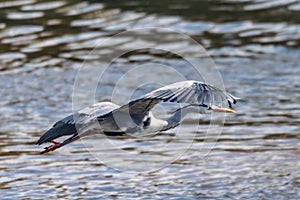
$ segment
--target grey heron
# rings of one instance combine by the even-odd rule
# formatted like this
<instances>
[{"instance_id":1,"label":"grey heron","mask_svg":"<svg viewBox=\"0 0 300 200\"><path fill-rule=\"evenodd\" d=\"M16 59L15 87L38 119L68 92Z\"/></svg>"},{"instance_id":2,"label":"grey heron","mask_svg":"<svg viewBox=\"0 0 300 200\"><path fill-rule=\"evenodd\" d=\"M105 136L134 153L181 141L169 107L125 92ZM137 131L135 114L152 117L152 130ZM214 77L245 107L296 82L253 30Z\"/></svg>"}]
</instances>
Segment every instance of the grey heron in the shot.
<instances>
[{"instance_id":1,"label":"grey heron","mask_svg":"<svg viewBox=\"0 0 300 200\"><path fill-rule=\"evenodd\" d=\"M62 119L57 122L45 133L39 139L36 144L40 145L51 141L53 144L45 148L41 153L45 153L54 150L72 142L86 136L98 133L102 133L111 136L140 133L154 133L168 130L177 127L188 113L196 111L203 114L209 110L217 112L226 112L233 113L232 104L236 103L238 98L214 86L198 81L180 81L157 89L141 97L131 101L127 104L120 106L110 102L103 102L95 104L78 111L73 114ZM162 120L154 117L151 111L152 108L161 102L185 103L186 105L176 110L168 119ZM227 101L228 108L222 107L215 105L219 101ZM58 138L64 136L71 136L62 142L54 141Z\"/></svg>"}]
</instances>

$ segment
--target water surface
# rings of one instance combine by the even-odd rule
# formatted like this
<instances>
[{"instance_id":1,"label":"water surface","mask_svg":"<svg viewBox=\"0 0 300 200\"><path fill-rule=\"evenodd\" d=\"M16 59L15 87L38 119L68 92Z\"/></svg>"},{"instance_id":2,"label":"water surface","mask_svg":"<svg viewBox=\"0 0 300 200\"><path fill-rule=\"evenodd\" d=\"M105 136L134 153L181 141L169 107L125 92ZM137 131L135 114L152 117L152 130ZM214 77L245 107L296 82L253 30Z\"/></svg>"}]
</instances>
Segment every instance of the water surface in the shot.
<instances>
[{"instance_id":1,"label":"water surface","mask_svg":"<svg viewBox=\"0 0 300 200\"><path fill-rule=\"evenodd\" d=\"M298 199L300 182L300 135L300 86L299 82L300 66L299 58L300 48L299 2L295 0L250 1L246 0L208 1L167 1L163 4L159 1L104 1L100 3L95 1L51 1L26 0L0 2L0 76L1 82L0 119L0 179L1 199L39 199L43 198L96 199L242 199ZM154 32L152 38L130 36L121 37L95 49L96 45L125 30L148 28L157 27L171 29L186 34L205 47L219 68L226 90L243 99L235 107L236 115L228 115L221 134L206 134L210 118L206 116L201 117L199 127L195 130L199 116L191 115L185 122L179 135L176 130L150 137L109 139L98 137L75 143L46 155L39 155L41 148L35 145L40 135L56 121L72 112L72 92L76 76L83 63L90 69L81 85L87 84L85 92L92 92L96 97L79 103L85 105L95 100L109 100L116 82L126 72L145 64L149 67L171 66L186 77L193 78L194 74L189 64L178 55L156 49L141 49L153 42L154 37L162 38L158 47L178 49L182 47L187 55L196 56L198 63L206 63L205 59L198 58L199 53L172 34L168 38L160 36L161 32ZM141 95L158 87L159 80L178 81L180 77L175 78L172 70L163 74L153 70L153 84L143 85L143 80L149 77L142 73L130 82L123 84L116 101L125 103L129 94L139 85L135 95ZM136 47L140 50L130 52L115 60L97 89L87 87L92 80L98 80L97 70L104 68L104 60L121 51ZM100 156L101 160L95 158L86 148ZM106 146L110 140L118 149ZM93 48L95 52L87 57ZM158 113L164 108L159 106Z\"/></svg>"}]
</instances>

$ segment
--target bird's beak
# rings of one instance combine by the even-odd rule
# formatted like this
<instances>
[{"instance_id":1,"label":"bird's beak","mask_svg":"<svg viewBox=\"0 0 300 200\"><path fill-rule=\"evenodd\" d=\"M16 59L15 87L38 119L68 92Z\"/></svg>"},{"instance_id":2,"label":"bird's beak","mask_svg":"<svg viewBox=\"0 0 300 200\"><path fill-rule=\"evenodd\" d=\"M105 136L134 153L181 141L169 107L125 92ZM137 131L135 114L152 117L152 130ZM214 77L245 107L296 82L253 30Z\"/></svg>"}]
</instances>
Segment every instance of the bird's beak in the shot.
<instances>
[{"instance_id":1,"label":"bird's beak","mask_svg":"<svg viewBox=\"0 0 300 200\"><path fill-rule=\"evenodd\" d=\"M216 106L212 106L208 108L211 108L209 109L215 112L224 112L231 113L235 113L235 111L231 109L227 108L224 108Z\"/></svg>"}]
</instances>

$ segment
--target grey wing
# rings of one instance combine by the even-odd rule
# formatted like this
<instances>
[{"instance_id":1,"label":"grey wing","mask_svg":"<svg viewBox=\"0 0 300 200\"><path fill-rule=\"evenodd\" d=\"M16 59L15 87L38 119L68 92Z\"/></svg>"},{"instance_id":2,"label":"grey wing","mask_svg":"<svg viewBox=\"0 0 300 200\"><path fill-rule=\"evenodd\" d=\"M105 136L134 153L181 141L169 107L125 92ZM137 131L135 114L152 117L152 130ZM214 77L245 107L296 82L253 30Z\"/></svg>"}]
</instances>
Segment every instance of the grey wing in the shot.
<instances>
[{"instance_id":1,"label":"grey wing","mask_svg":"<svg viewBox=\"0 0 300 200\"><path fill-rule=\"evenodd\" d=\"M151 92L135 100L133 100L127 104L115 110L110 113L116 116L119 115L130 114L131 118L135 124L140 124L144 118L155 105L161 102L171 102L193 104L201 105L205 106L209 106L226 101L227 101L228 107L232 108L232 104L234 104L237 102L238 98L211 85L202 82L196 81L184 81L180 82L177 82L158 89Z\"/></svg>"},{"instance_id":2,"label":"grey wing","mask_svg":"<svg viewBox=\"0 0 300 200\"><path fill-rule=\"evenodd\" d=\"M154 99L140 99L138 100L129 102L129 103L110 112L105 115L97 117L98 120L102 127L109 127L112 133L113 132L126 132L126 131L135 129L138 125L142 123L145 117L149 113L148 111L158 103L160 102L160 100Z\"/></svg>"},{"instance_id":3,"label":"grey wing","mask_svg":"<svg viewBox=\"0 0 300 200\"><path fill-rule=\"evenodd\" d=\"M209 106L222 103L222 102L227 101L229 107L232 108L232 104L235 104L239 98L235 97L229 93L226 92L209 84L197 81L181 81L158 89L151 92L142 97L141 99L158 99L164 102L174 102L181 103L196 104L200 105Z\"/></svg>"},{"instance_id":4,"label":"grey wing","mask_svg":"<svg viewBox=\"0 0 300 200\"><path fill-rule=\"evenodd\" d=\"M88 126L89 124L93 122L93 120L97 120L97 117L100 116L104 115L119 107L118 105L108 102L101 102L103 103L98 103L83 109L77 112L72 115L70 115L55 123L52 128L51 128L45 133L41 136L37 143L38 145L42 144L46 142L50 142L53 140L62 136L73 135L77 134L77 128Z\"/></svg>"},{"instance_id":5,"label":"grey wing","mask_svg":"<svg viewBox=\"0 0 300 200\"><path fill-rule=\"evenodd\" d=\"M110 102L100 102L102 103L97 103L91 106L85 108L79 111L77 115L74 115L74 117L77 125L78 124L88 124L94 121L95 119L96 121L98 116L99 117L103 116L120 107L120 106Z\"/></svg>"}]
</instances>

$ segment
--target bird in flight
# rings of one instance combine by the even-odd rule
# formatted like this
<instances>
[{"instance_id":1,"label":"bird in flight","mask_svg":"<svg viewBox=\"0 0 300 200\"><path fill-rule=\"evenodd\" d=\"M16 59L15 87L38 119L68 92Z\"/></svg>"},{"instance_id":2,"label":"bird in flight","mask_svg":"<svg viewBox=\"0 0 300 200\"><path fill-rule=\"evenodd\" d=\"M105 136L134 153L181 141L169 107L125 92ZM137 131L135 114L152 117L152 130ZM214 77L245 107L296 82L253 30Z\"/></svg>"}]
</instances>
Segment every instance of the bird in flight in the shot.
<instances>
[{"instance_id":1,"label":"bird in flight","mask_svg":"<svg viewBox=\"0 0 300 200\"><path fill-rule=\"evenodd\" d=\"M177 127L182 121L187 114L195 111L203 114L210 110L214 112L224 112L233 113L232 104L234 104L240 99L211 85L197 81L180 81L157 89L141 97L131 101L127 104L120 106L110 102L105 102L97 103L78 111L73 114L62 119L57 122L45 133L39 139L36 144L40 145L51 141L52 145L45 147L41 153L47 153L86 136L95 134L103 133L109 136L116 136L139 133L154 133L168 130ZM184 103L185 105L175 111L170 117L165 120L159 119L154 117L151 111L153 107L162 102ZM214 104L226 101L229 108L220 107ZM63 136L71 136L62 142L54 140Z\"/></svg>"}]
</instances>

